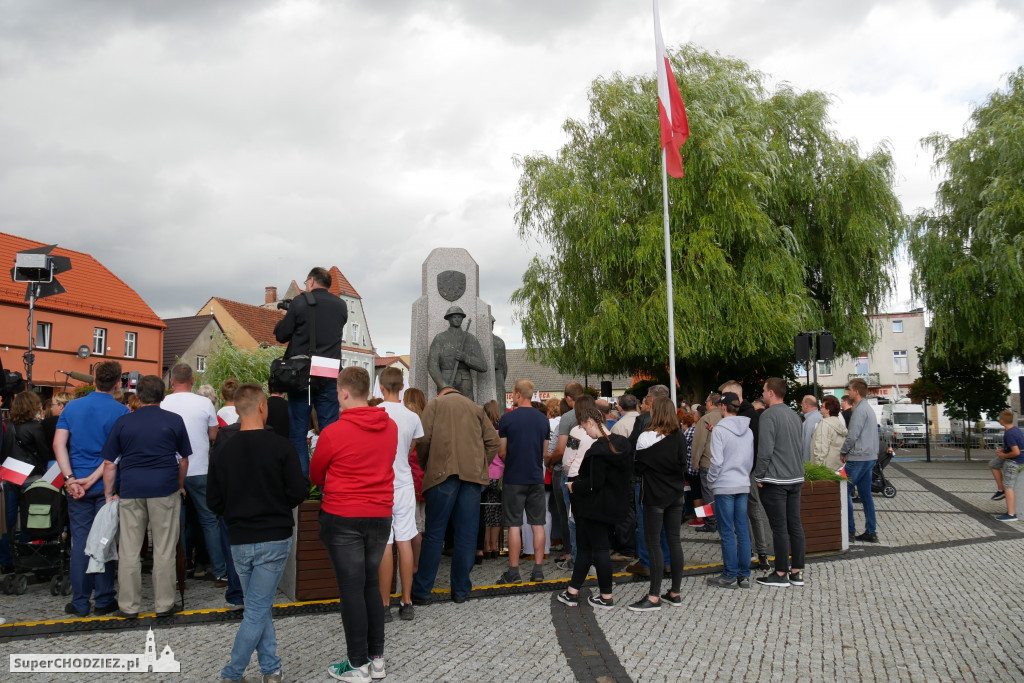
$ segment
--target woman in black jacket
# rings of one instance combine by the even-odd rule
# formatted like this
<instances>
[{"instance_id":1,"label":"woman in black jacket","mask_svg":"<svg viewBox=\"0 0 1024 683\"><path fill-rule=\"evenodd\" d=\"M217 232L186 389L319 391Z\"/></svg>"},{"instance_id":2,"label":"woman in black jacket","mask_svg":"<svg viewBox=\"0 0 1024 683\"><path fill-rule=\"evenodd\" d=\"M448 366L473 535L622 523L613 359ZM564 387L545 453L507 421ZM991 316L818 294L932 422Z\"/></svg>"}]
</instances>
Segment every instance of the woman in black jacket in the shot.
<instances>
[{"instance_id":1,"label":"woman in black jacket","mask_svg":"<svg viewBox=\"0 0 1024 683\"><path fill-rule=\"evenodd\" d=\"M571 507L570 512L576 523L577 555L572 577L567 588L558 595L558 600L569 607L578 605L578 593L592 566L596 569L600 596L591 595L587 601L595 608L612 609L614 605L612 597L612 572L609 541L612 529L625 517L630 486L632 450L628 438L609 434L603 414L592 404L580 406L576 411L579 425L596 441L585 453L577 476L568 479Z\"/></svg>"},{"instance_id":2,"label":"woman in black jacket","mask_svg":"<svg viewBox=\"0 0 1024 683\"><path fill-rule=\"evenodd\" d=\"M679 536L684 498L687 444L676 412L669 397L657 397L652 405L650 426L637 439L636 468L641 484L640 502L643 506L644 518L644 536L650 558L650 594L627 608L633 611L658 611L662 600L674 606L682 606L680 590L684 559ZM663 527L666 533L672 568L672 589L659 597L664 568L661 545L661 535Z\"/></svg>"},{"instance_id":3,"label":"woman in black jacket","mask_svg":"<svg viewBox=\"0 0 1024 683\"><path fill-rule=\"evenodd\" d=\"M47 443L44 433L42 422L42 404L38 395L33 392L26 391L15 396L10 413L10 421L14 426L16 441L22 453L29 457L34 467L30 475L40 475L45 474L48 462L54 459L51 444Z\"/></svg>"}]
</instances>

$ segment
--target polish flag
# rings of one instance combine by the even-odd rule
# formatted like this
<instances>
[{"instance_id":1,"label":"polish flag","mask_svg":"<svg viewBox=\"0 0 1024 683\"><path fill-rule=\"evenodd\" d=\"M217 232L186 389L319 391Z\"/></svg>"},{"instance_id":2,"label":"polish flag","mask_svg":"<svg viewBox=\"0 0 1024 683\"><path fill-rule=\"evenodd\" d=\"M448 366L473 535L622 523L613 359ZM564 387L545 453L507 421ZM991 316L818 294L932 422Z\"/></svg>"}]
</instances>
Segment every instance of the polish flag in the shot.
<instances>
[{"instance_id":1,"label":"polish flag","mask_svg":"<svg viewBox=\"0 0 1024 683\"><path fill-rule=\"evenodd\" d=\"M845 465L835 472L835 473L845 478L847 478L847 474L845 469Z\"/></svg>"},{"instance_id":2,"label":"polish flag","mask_svg":"<svg viewBox=\"0 0 1024 683\"><path fill-rule=\"evenodd\" d=\"M688 492L691 491L691 487L690 484L686 483L684 486L684 492Z\"/></svg>"},{"instance_id":3,"label":"polish flag","mask_svg":"<svg viewBox=\"0 0 1024 683\"><path fill-rule=\"evenodd\" d=\"M0 467L0 479L9 481L18 486L22 486L34 468L32 464L22 461L16 459L12 456L5 459Z\"/></svg>"},{"instance_id":4,"label":"polish flag","mask_svg":"<svg viewBox=\"0 0 1024 683\"><path fill-rule=\"evenodd\" d=\"M340 359L335 359L317 356L311 356L310 376L317 377L336 379L340 372Z\"/></svg>"},{"instance_id":5,"label":"polish flag","mask_svg":"<svg viewBox=\"0 0 1024 683\"><path fill-rule=\"evenodd\" d=\"M669 176L680 178L684 176L680 148L689 136L689 130L685 107L667 56L661 31L658 0L653 0L655 29L658 90L661 147L666 150L666 168Z\"/></svg>"},{"instance_id":6,"label":"polish flag","mask_svg":"<svg viewBox=\"0 0 1024 683\"><path fill-rule=\"evenodd\" d=\"M708 518L714 516L713 507L711 503L706 505L700 506L695 508L695 515L699 518Z\"/></svg>"},{"instance_id":7,"label":"polish flag","mask_svg":"<svg viewBox=\"0 0 1024 683\"><path fill-rule=\"evenodd\" d=\"M54 463L49 468L43 476L42 479L58 489L62 488L64 484L65 478L58 464Z\"/></svg>"}]
</instances>

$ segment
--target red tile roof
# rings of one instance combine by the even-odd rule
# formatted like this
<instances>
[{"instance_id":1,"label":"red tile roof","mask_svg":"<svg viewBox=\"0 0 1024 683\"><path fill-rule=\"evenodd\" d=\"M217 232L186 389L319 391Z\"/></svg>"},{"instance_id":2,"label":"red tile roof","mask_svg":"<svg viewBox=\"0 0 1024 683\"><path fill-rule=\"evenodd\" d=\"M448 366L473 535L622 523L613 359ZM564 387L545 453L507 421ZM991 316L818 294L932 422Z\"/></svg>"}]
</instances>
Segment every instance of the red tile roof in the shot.
<instances>
[{"instance_id":1,"label":"red tile roof","mask_svg":"<svg viewBox=\"0 0 1024 683\"><path fill-rule=\"evenodd\" d=\"M36 308L74 314L86 317L131 323L154 328L165 328L164 323L135 291L89 254L58 247L50 254L70 257L72 269L56 277L67 291L62 294L40 299L35 304ZM0 260L5 265L0 276L0 302L25 305L26 284L12 282L7 272L8 266L14 266L15 253L46 245L40 242L0 232Z\"/></svg>"},{"instance_id":2,"label":"red tile roof","mask_svg":"<svg viewBox=\"0 0 1024 683\"><path fill-rule=\"evenodd\" d=\"M388 367L394 364L396 361L408 367L403 358L396 355L382 357L378 355L375 359L375 367L377 368Z\"/></svg>"},{"instance_id":3,"label":"red tile roof","mask_svg":"<svg viewBox=\"0 0 1024 683\"><path fill-rule=\"evenodd\" d=\"M274 328L284 315L284 311L271 309L233 301L217 297L213 297L232 318L242 327L262 346L285 346L277 341L273 333Z\"/></svg>"},{"instance_id":4,"label":"red tile roof","mask_svg":"<svg viewBox=\"0 0 1024 683\"><path fill-rule=\"evenodd\" d=\"M330 292L339 296L343 294L357 298L361 298L358 293L337 266L333 266L328 270L332 278L332 283L329 289Z\"/></svg>"}]
</instances>

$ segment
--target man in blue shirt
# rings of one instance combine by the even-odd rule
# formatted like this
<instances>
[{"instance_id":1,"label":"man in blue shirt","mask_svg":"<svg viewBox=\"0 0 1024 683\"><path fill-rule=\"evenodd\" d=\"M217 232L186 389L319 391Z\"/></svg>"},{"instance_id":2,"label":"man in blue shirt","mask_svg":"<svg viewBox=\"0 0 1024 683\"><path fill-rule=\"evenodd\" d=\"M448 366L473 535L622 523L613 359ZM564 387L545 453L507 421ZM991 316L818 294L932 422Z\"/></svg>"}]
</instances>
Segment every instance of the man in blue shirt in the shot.
<instances>
[{"instance_id":1,"label":"man in blue shirt","mask_svg":"<svg viewBox=\"0 0 1024 683\"><path fill-rule=\"evenodd\" d=\"M111 428L116 420L130 411L114 398L113 393L120 386L121 366L116 360L98 363L94 369L95 391L66 405L58 420L53 445L56 458L66 483L69 521L71 537L70 578L73 598L65 607L66 613L84 617L90 613L90 599L95 591L95 612L100 615L114 612L117 608L114 586L115 571L114 562L108 562L103 573L87 574L88 559L85 554L85 545L96 514L105 503L102 484L103 462L101 452Z\"/></svg>"},{"instance_id":2,"label":"man in blue shirt","mask_svg":"<svg viewBox=\"0 0 1024 683\"><path fill-rule=\"evenodd\" d=\"M119 584L119 616L133 618L139 615L141 598L141 569L140 554L147 527L152 528L154 600L157 617L168 616L178 611L174 601L176 553L180 532L181 493L188 470L188 457L192 452L188 433L181 415L159 408L165 392L163 381L159 376L146 375L137 384L137 396L141 405L135 412L118 419L112 427L102 452L105 461L103 478L106 501L120 500L118 508L120 542L118 566ZM120 475L119 489L115 491L119 471Z\"/></svg>"},{"instance_id":3,"label":"man in blue shirt","mask_svg":"<svg viewBox=\"0 0 1024 683\"><path fill-rule=\"evenodd\" d=\"M995 478L998 490L993 500L1005 499L1007 507L1007 512L997 517L998 521L1015 522L1019 519L1015 513L1015 481L1020 470L1024 465L1024 432L1014 425L1014 416L1011 410L1003 410L999 416L999 422L1004 427L1003 448L996 451L996 456L989 464Z\"/></svg>"},{"instance_id":4,"label":"man in blue shirt","mask_svg":"<svg viewBox=\"0 0 1024 683\"><path fill-rule=\"evenodd\" d=\"M498 434L501 444L498 453L505 463L502 491L504 523L509 529L509 567L498 580L498 584L519 583L521 579L519 572L519 557L522 546L521 528L525 509L528 524L532 527L534 542L534 565L530 581L544 581L542 566L544 559L546 510L544 483L544 459L547 449L550 425L545 414L532 407L533 383L527 379L518 379L513 386L513 402L515 409L503 415L498 424Z\"/></svg>"}]
</instances>

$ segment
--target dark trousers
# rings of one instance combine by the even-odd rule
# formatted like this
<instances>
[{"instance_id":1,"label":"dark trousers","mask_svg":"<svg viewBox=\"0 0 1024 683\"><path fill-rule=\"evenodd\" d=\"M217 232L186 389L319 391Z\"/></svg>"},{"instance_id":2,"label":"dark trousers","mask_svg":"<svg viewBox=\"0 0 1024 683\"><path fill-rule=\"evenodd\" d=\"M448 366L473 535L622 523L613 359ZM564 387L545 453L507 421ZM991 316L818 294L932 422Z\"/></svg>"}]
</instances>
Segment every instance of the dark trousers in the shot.
<instances>
[{"instance_id":1,"label":"dark trousers","mask_svg":"<svg viewBox=\"0 0 1024 683\"><path fill-rule=\"evenodd\" d=\"M645 539L650 559L650 583L649 596L659 596L665 564L662 549L663 534L667 538L672 570L672 593L679 594L683 570L684 556L680 540L680 532L683 503L683 497L665 507L648 504L643 505L643 519Z\"/></svg>"},{"instance_id":2,"label":"dark trousers","mask_svg":"<svg viewBox=\"0 0 1024 683\"><path fill-rule=\"evenodd\" d=\"M612 570L609 541L612 525L592 519L576 518L576 538L578 549L573 573L569 585L578 591L586 579L591 566L596 568L599 590L603 594L612 594Z\"/></svg>"},{"instance_id":3,"label":"dark trousers","mask_svg":"<svg viewBox=\"0 0 1024 683\"><path fill-rule=\"evenodd\" d=\"M231 550L230 541L228 535L226 523L222 517L218 517L218 522L222 551L225 557L228 582L225 597L226 602L236 605L240 605L244 603L244 593L242 588L240 579L236 570Z\"/></svg>"},{"instance_id":4,"label":"dark trousers","mask_svg":"<svg viewBox=\"0 0 1024 683\"><path fill-rule=\"evenodd\" d=\"M368 664L370 657L384 656L384 614L378 584L378 570L389 537L392 517L356 518L342 517L321 511L319 518L320 527L319 536L327 550L338 584L342 619L348 657L351 665L357 667Z\"/></svg>"},{"instance_id":5,"label":"dark trousers","mask_svg":"<svg viewBox=\"0 0 1024 683\"><path fill-rule=\"evenodd\" d=\"M94 597L96 607L107 607L116 603L115 576L117 561L106 562L102 573L87 573L88 559L85 553L85 545L95 517L98 512L105 504L105 498L102 487L93 487L81 499L67 498L71 540L70 563L69 573L72 590L72 605L81 615L90 612L90 597Z\"/></svg>"},{"instance_id":6,"label":"dark trousers","mask_svg":"<svg viewBox=\"0 0 1024 683\"><path fill-rule=\"evenodd\" d=\"M558 467L552 471L552 492L549 500L552 508L552 536L562 539L563 553L571 553L570 535L568 517L565 500L561 490L562 468Z\"/></svg>"},{"instance_id":7,"label":"dark trousers","mask_svg":"<svg viewBox=\"0 0 1024 683\"><path fill-rule=\"evenodd\" d=\"M782 485L765 483L760 490L760 499L772 529L776 572L786 572L790 571L790 554L792 557L792 567L796 569L804 569L806 547L800 512L801 491L804 483Z\"/></svg>"}]
</instances>

